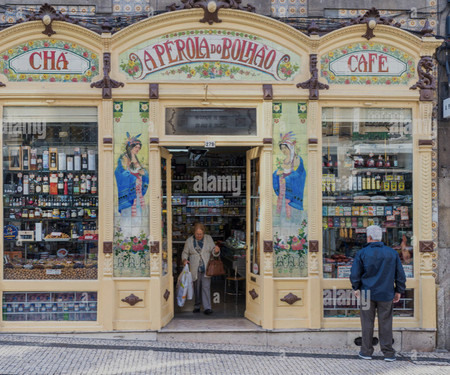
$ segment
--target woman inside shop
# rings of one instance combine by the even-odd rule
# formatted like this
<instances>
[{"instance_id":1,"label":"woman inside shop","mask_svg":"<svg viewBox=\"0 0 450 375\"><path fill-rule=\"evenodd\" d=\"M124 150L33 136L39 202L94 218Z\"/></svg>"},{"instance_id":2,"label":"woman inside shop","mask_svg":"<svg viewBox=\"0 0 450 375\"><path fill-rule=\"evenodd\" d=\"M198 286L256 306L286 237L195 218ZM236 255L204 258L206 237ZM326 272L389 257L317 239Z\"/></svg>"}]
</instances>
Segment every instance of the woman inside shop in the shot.
<instances>
[{"instance_id":1,"label":"woman inside shop","mask_svg":"<svg viewBox=\"0 0 450 375\"><path fill-rule=\"evenodd\" d=\"M204 310L204 314L208 315L212 313L211 304L211 295L210 290L211 278L206 275L206 268L211 256L218 257L220 254L220 250L218 246L216 246L211 236L205 233L205 226L198 222L194 227L194 235L190 237L186 240L182 255L183 266L189 263L190 265L190 270L194 284L195 304L193 312L196 313L200 312L201 305L203 305Z\"/></svg>"}]
</instances>

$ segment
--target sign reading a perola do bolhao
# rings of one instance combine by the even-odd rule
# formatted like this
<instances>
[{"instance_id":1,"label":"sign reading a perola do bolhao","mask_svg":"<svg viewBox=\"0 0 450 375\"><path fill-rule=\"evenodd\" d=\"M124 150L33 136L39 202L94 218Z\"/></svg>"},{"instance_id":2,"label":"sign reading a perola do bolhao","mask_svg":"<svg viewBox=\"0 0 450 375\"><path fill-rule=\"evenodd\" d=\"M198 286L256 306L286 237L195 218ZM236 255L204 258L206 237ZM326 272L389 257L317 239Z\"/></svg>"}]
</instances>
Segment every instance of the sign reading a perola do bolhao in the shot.
<instances>
[{"instance_id":1,"label":"sign reading a perola do bolhao","mask_svg":"<svg viewBox=\"0 0 450 375\"><path fill-rule=\"evenodd\" d=\"M9 81L14 81L83 82L89 82L98 74L99 62L97 54L77 44L54 39L48 40L39 40L31 41L12 47L7 50L0 53L1 58L0 63L0 72L6 76Z\"/></svg>"},{"instance_id":2,"label":"sign reading a perola do bolhao","mask_svg":"<svg viewBox=\"0 0 450 375\"><path fill-rule=\"evenodd\" d=\"M248 81L260 80L269 81L273 80L282 81L293 80L295 75L299 72L300 62L300 57L283 47L269 41L247 33L224 30L192 30L169 34L140 44L120 55L120 69L130 78L134 80L142 80L187 79L191 80L208 79L214 79Z\"/></svg>"},{"instance_id":3,"label":"sign reading a perola do bolhao","mask_svg":"<svg viewBox=\"0 0 450 375\"><path fill-rule=\"evenodd\" d=\"M356 43L344 46L324 54L321 58L321 76L327 79L328 83L341 84L361 84L365 85L376 84L388 85L395 84L401 84L406 85L415 76L415 63L413 58L405 52L391 46L370 42L368 43Z\"/></svg>"}]
</instances>

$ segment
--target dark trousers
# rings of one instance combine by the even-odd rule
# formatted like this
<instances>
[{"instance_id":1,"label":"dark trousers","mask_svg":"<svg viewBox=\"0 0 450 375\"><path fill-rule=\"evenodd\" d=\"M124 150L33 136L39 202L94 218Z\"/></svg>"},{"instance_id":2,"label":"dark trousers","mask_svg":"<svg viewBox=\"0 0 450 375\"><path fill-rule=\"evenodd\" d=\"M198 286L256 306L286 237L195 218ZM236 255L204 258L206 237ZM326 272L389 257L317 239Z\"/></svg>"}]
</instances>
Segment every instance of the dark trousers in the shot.
<instances>
[{"instance_id":1,"label":"dark trousers","mask_svg":"<svg viewBox=\"0 0 450 375\"><path fill-rule=\"evenodd\" d=\"M392 328L393 316L393 305L392 301L370 301L370 309L360 309L360 315L362 330L362 340L361 353L362 355L371 356L374 350L372 343L373 337L375 316L376 310L378 313L378 324L380 348L385 357L392 357L395 355L395 351L392 346L393 338Z\"/></svg>"}]
</instances>

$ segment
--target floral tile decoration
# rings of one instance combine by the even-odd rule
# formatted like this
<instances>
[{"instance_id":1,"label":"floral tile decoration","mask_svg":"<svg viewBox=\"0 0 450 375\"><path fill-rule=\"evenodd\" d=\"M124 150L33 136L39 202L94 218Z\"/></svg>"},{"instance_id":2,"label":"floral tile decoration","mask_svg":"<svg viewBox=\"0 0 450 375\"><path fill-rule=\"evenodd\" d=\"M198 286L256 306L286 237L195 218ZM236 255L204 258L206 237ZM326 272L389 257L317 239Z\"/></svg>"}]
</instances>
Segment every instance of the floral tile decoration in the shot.
<instances>
[{"instance_id":1,"label":"floral tile decoration","mask_svg":"<svg viewBox=\"0 0 450 375\"><path fill-rule=\"evenodd\" d=\"M308 8L308 0L271 0L271 10L272 16L277 17L306 17Z\"/></svg>"},{"instance_id":2,"label":"floral tile decoration","mask_svg":"<svg viewBox=\"0 0 450 375\"><path fill-rule=\"evenodd\" d=\"M0 72L5 75L9 81L27 81L31 82L35 81L42 82L91 82L93 78L99 74L99 59L97 54L83 47L78 44L56 39L44 39L26 42L10 48L0 53ZM47 49L50 51L55 51L62 52L55 55L55 65L64 65L64 61L59 60L62 53L64 56L66 51L78 56L87 64L87 68L85 69L83 74L73 74L69 69L65 72L57 73L54 69L48 72L24 73L18 72L12 65L13 60L33 51L39 54L43 53ZM43 65L43 60L41 57L38 64ZM49 65L53 64L48 60Z\"/></svg>"},{"instance_id":3,"label":"floral tile decoration","mask_svg":"<svg viewBox=\"0 0 450 375\"><path fill-rule=\"evenodd\" d=\"M307 123L307 103L302 103L285 101L273 103L273 137L274 141L273 162L273 196L274 272L274 277L304 277L308 275L307 265L308 243L307 239L308 231L307 199L306 179L308 172Z\"/></svg>"},{"instance_id":4,"label":"floral tile decoration","mask_svg":"<svg viewBox=\"0 0 450 375\"><path fill-rule=\"evenodd\" d=\"M134 1L126 0L113 0L113 13L122 14L129 14L145 12L150 12L154 11L150 4L150 0L132 0Z\"/></svg>"},{"instance_id":5,"label":"floral tile decoration","mask_svg":"<svg viewBox=\"0 0 450 375\"><path fill-rule=\"evenodd\" d=\"M338 84L381 85L407 85L414 76L416 71L416 65L414 59L408 54L397 48L383 44L376 43L370 42L355 43L340 47L321 56L321 76L326 79L329 83ZM349 56L360 51L382 53L385 55L390 56L406 64L403 72L398 76L376 74L370 75L350 75L337 75L330 69L330 65L335 61L343 57Z\"/></svg>"}]
</instances>

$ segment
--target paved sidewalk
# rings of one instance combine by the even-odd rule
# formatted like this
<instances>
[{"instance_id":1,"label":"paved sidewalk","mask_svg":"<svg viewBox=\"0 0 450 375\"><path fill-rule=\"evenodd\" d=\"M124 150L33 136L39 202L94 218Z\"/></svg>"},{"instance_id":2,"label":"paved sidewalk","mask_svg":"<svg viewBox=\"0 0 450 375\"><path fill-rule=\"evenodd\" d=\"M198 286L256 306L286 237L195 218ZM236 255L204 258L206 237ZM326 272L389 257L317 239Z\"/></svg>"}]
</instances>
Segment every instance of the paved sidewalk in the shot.
<instances>
[{"instance_id":1,"label":"paved sidewalk","mask_svg":"<svg viewBox=\"0 0 450 375\"><path fill-rule=\"evenodd\" d=\"M299 351L294 348L263 347L240 345L198 344L188 343L165 343L148 340L100 339L93 336L88 338L47 335L0 334L0 375L89 375L114 375L118 374L135 375L145 374L202 375L285 375L303 374L326 375L340 374L344 375L361 374L367 375L376 374L414 375L418 374L445 375L450 373L450 353L398 353L398 361L391 363L384 362L379 352L371 361L359 359L354 351L343 350L339 351L315 349Z\"/></svg>"}]
</instances>

